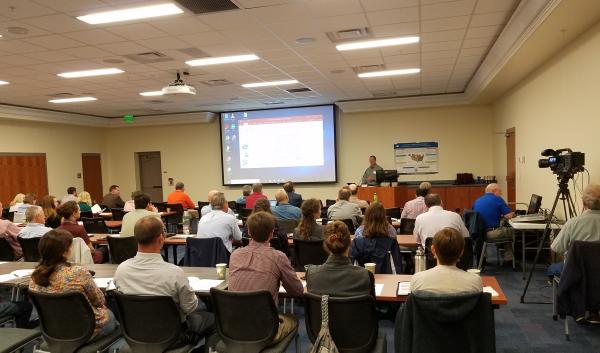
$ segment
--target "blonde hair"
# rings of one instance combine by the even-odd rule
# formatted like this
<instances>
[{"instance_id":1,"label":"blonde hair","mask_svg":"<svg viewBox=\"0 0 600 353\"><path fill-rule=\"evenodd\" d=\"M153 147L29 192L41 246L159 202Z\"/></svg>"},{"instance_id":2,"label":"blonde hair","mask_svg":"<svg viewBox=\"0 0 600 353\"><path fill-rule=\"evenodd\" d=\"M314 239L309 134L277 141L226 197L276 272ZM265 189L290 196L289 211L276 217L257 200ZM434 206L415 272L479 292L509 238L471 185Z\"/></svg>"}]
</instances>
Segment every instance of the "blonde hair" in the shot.
<instances>
[{"instance_id":1,"label":"blonde hair","mask_svg":"<svg viewBox=\"0 0 600 353\"><path fill-rule=\"evenodd\" d=\"M81 202L85 203L90 206L92 206L92 204L91 195L86 191L81 191L83 192L79 193L78 198L79 202Z\"/></svg>"},{"instance_id":2,"label":"blonde hair","mask_svg":"<svg viewBox=\"0 0 600 353\"><path fill-rule=\"evenodd\" d=\"M277 202L282 202L287 200L288 198L288 196L285 190L283 189L278 189L275 193L275 195L274 195Z\"/></svg>"},{"instance_id":3,"label":"blonde hair","mask_svg":"<svg viewBox=\"0 0 600 353\"><path fill-rule=\"evenodd\" d=\"M14 206L14 205L19 203L23 203L23 201L25 196L26 195L22 193L18 193L18 195L17 193L11 202L10 201L10 206Z\"/></svg>"}]
</instances>

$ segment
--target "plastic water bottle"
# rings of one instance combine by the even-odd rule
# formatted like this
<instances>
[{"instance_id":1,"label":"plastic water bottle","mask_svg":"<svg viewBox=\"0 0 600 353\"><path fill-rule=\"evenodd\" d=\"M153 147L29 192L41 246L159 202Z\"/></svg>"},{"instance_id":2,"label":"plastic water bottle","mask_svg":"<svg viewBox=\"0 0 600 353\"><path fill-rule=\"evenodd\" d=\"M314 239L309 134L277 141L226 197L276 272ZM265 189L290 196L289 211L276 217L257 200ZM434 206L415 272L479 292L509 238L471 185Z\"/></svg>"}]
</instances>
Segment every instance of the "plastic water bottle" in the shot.
<instances>
[{"instance_id":1,"label":"plastic water bottle","mask_svg":"<svg viewBox=\"0 0 600 353\"><path fill-rule=\"evenodd\" d=\"M424 253L422 246L419 246L416 252L415 259L415 273L421 272L426 270L426 265Z\"/></svg>"},{"instance_id":2,"label":"plastic water bottle","mask_svg":"<svg viewBox=\"0 0 600 353\"><path fill-rule=\"evenodd\" d=\"M183 217L183 234L189 235L190 233L190 228L189 230L190 225L190 221L191 217L190 217L188 212L186 211L185 210Z\"/></svg>"},{"instance_id":3,"label":"plastic water bottle","mask_svg":"<svg viewBox=\"0 0 600 353\"><path fill-rule=\"evenodd\" d=\"M373 201L374 203L378 203L379 201L377 193L374 193L373 197Z\"/></svg>"}]
</instances>

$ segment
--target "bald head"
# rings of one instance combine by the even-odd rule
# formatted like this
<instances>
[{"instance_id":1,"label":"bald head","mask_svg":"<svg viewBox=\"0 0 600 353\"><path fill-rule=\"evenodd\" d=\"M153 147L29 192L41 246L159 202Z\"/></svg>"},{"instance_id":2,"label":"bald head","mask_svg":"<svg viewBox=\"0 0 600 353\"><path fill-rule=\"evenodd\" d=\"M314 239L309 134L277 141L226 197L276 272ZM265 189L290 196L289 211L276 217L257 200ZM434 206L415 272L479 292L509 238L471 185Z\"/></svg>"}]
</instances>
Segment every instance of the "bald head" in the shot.
<instances>
[{"instance_id":1,"label":"bald head","mask_svg":"<svg viewBox=\"0 0 600 353\"><path fill-rule=\"evenodd\" d=\"M485 190L486 193L492 193L497 196L500 196L502 191L500 187L497 183L492 183L488 185L487 186Z\"/></svg>"},{"instance_id":2,"label":"bald head","mask_svg":"<svg viewBox=\"0 0 600 353\"><path fill-rule=\"evenodd\" d=\"M582 197L584 205L587 209L594 210L600 210L600 184L588 184L583 191Z\"/></svg>"},{"instance_id":3,"label":"bald head","mask_svg":"<svg viewBox=\"0 0 600 353\"><path fill-rule=\"evenodd\" d=\"M283 189L278 189L275 193L275 198L278 203L287 203L289 199L287 194L285 190Z\"/></svg>"}]
</instances>

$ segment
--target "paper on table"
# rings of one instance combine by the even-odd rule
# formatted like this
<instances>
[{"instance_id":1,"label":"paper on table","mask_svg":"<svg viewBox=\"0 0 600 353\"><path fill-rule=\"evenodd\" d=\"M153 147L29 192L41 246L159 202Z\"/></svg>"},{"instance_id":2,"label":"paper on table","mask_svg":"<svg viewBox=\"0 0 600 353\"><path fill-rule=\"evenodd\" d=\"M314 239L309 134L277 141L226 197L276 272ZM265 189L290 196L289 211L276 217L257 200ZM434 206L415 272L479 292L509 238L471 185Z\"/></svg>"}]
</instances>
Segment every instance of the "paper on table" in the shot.
<instances>
[{"instance_id":1,"label":"paper on table","mask_svg":"<svg viewBox=\"0 0 600 353\"><path fill-rule=\"evenodd\" d=\"M91 208L91 210L93 214L97 214L102 212L102 208L97 204L94 204Z\"/></svg>"},{"instance_id":2,"label":"paper on table","mask_svg":"<svg viewBox=\"0 0 600 353\"><path fill-rule=\"evenodd\" d=\"M281 285L280 284L279 293L286 293L286 292L285 288ZM301 281L304 288L306 287L306 281Z\"/></svg>"},{"instance_id":3,"label":"paper on table","mask_svg":"<svg viewBox=\"0 0 600 353\"><path fill-rule=\"evenodd\" d=\"M190 237L196 237L196 234L177 234L169 238L176 239L184 239Z\"/></svg>"},{"instance_id":4,"label":"paper on table","mask_svg":"<svg viewBox=\"0 0 600 353\"><path fill-rule=\"evenodd\" d=\"M16 279L18 277L16 277L12 274L2 274L4 275L0 275L0 283L3 282L5 282Z\"/></svg>"},{"instance_id":5,"label":"paper on table","mask_svg":"<svg viewBox=\"0 0 600 353\"><path fill-rule=\"evenodd\" d=\"M496 297L500 295L493 289L494 288L490 286L486 286L484 287L483 288L483 292L488 293L490 293L492 297Z\"/></svg>"},{"instance_id":6,"label":"paper on table","mask_svg":"<svg viewBox=\"0 0 600 353\"><path fill-rule=\"evenodd\" d=\"M106 289L107 291L116 289L113 279L114 278L94 278L94 281L97 287L101 289Z\"/></svg>"},{"instance_id":7,"label":"paper on table","mask_svg":"<svg viewBox=\"0 0 600 353\"><path fill-rule=\"evenodd\" d=\"M16 277L26 277L31 276L32 272L33 274L34 269L23 269L19 270L16 270L11 272L12 275Z\"/></svg>"},{"instance_id":8,"label":"paper on table","mask_svg":"<svg viewBox=\"0 0 600 353\"><path fill-rule=\"evenodd\" d=\"M385 284L377 283L375 285L375 290L376 296L380 296L382 292L384 285Z\"/></svg>"},{"instance_id":9,"label":"paper on table","mask_svg":"<svg viewBox=\"0 0 600 353\"><path fill-rule=\"evenodd\" d=\"M403 282L399 282L397 293L397 295L402 296L406 296L410 294L410 283L409 281L405 281Z\"/></svg>"},{"instance_id":10,"label":"paper on table","mask_svg":"<svg viewBox=\"0 0 600 353\"><path fill-rule=\"evenodd\" d=\"M188 277L188 280L192 289L195 291L209 291L210 289L219 285L224 281L222 280L201 279L197 277Z\"/></svg>"},{"instance_id":11,"label":"paper on table","mask_svg":"<svg viewBox=\"0 0 600 353\"><path fill-rule=\"evenodd\" d=\"M0 262L0 266L1 264L5 264L9 262Z\"/></svg>"}]
</instances>

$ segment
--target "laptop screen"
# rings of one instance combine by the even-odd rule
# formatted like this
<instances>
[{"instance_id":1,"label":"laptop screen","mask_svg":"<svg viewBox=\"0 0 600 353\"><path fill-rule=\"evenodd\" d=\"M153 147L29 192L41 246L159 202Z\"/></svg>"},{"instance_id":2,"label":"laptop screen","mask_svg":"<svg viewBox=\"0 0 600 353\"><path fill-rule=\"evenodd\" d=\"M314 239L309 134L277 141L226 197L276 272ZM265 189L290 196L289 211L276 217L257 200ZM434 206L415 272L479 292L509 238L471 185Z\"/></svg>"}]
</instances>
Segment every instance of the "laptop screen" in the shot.
<instances>
[{"instance_id":1,"label":"laptop screen","mask_svg":"<svg viewBox=\"0 0 600 353\"><path fill-rule=\"evenodd\" d=\"M270 204L271 207L275 207L277 205L277 201L275 200L269 200Z\"/></svg>"},{"instance_id":2,"label":"laptop screen","mask_svg":"<svg viewBox=\"0 0 600 353\"><path fill-rule=\"evenodd\" d=\"M527 210L527 214L538 214L541 206L542 199L542 196L536 195L537 194L532 194L530 202Z\"/></svg>"}]
</instances>

